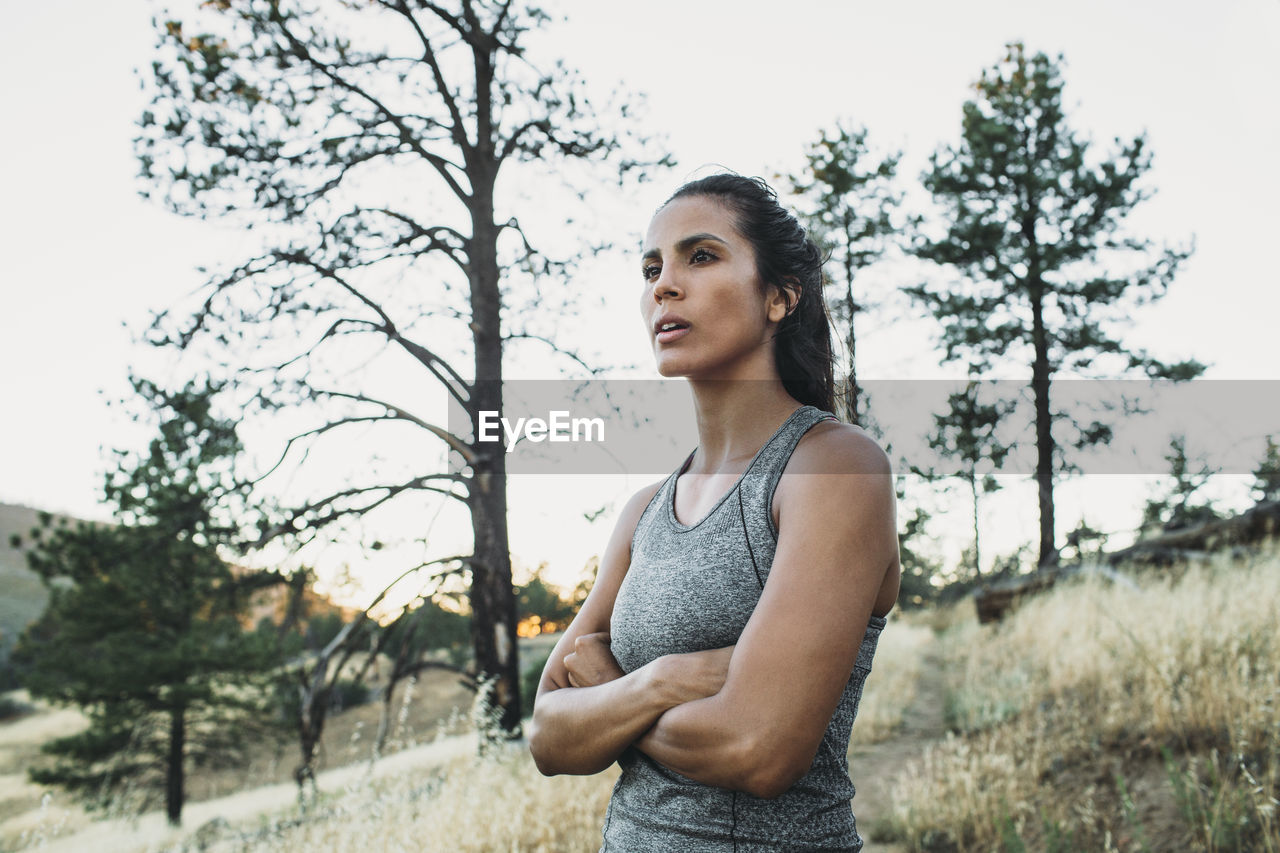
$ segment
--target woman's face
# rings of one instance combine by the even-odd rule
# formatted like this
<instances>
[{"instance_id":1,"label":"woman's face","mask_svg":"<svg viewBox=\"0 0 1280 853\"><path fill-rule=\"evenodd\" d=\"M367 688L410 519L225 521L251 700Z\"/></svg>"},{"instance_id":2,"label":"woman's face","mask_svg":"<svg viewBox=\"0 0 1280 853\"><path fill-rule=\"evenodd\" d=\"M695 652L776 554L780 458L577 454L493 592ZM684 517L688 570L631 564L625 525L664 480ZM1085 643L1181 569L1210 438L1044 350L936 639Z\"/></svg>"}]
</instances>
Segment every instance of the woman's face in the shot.
<instances>
[{"instance_id":1,"label":"woman's face","mask_svg":"<svg viewBox=\"0 0 1280 853\"><path fill-rule=\"evenodd\" d=\"M667 203L652 219L643 245L641 314L655 354L660 375L712 378L759 378L773 369L773 349L769 340L775 324L785 315L786 305L777 288L769 287L767 296L761 296L753 247L738 231L730 211L713 198L689 195ZM677 325L667 332L659 328L666 320Z\"/></svg>"}]
</instances>

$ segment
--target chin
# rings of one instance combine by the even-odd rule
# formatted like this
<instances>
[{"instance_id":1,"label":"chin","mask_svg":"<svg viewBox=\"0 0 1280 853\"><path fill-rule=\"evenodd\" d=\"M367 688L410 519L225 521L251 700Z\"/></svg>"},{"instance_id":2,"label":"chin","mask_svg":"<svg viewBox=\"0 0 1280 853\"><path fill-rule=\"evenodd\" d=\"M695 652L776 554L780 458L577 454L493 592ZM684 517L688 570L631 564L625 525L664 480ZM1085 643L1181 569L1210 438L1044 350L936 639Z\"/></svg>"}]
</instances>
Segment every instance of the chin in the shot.
<instances>
[{"instance_id":1,"label":"chin","mask_svg":"<svg viewBox=\"0 0 1280 853\"><path fill-rule=\"evenodd\" d=\"M668 378L678 378L687 376L696 369L688 364L685 359L669 357L660 357L656 359L656 369L661 376Z\"/></svg>"}]
</instances>

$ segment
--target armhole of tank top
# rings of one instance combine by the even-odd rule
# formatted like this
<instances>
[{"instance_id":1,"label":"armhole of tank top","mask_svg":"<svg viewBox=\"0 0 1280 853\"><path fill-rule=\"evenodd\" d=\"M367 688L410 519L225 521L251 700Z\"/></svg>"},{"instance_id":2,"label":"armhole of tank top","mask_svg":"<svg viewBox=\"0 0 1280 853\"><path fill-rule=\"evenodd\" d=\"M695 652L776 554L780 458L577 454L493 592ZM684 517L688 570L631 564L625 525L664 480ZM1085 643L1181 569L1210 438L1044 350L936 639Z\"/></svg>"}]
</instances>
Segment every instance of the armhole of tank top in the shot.
<instances>
[{"instance_id":1,"label":"armhole of tank top","mask_svg":"<svg viewBox=\"0 0 1280 853\"><path fill-rule=\"evenodd\" d=\"M839 423L839 419L830 414L824 414L824 416L815 420L807 426L803 430L780 463L773 468L766 486L763 504L766 524L776 546L780 532L774 522L772 508L775 494L782 475L798 445L814 426L829 419Z\"/></svg>"},{"instance_id":2,"label":"armhole of tank top","mask_svg":"<svg viewBox=\"0 0 1280 853\"><path fill-rule=\"evenodd\" d=\"M655 505L659 505L658 498L664 494L671 480L676 474L668 475L667 480L663 481L648 502L645 508L637 519L629 544L628 561L633 556L636 539L647 516L654 511Z\"/></svg>"}]
</instances>

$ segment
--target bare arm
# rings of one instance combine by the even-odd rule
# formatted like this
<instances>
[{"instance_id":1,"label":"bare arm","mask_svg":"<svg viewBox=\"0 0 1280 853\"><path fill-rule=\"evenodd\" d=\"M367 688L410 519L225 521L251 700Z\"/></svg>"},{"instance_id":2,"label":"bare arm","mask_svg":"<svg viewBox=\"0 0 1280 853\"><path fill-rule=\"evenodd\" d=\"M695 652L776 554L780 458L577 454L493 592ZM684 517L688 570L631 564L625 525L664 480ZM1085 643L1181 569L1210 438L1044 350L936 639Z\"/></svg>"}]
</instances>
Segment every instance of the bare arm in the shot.
<instances>
[{"instance_id":1,"label":"bare arm","mask_svg":"<svg viewBox=\"0 0 1280 853\"><path fill-rule=\"evenodd\" d=\"M609 766L667 710L685 702L711 695L724 684L730 649L664 656L628 674L599 674L599 682L582 679L572 663L567 664L571 685L540 691L535 704L535 720L540 721L530 734L530 747L540 771L549 776L564 773L582 775L598 773ZM578 638L574 652L565 656L566 662L584 653L584 640L601 650L597 654L613 660L606 643L591 640L595 634Z\"/></svg>"},{"instance_id":2,"label":"bare arm","mask_svg":"<svg viewBox=\"0 0 1280 853\"><path fill-rule=\"evenodd\" d=\"M651 665L619 678L595 686L539 688L529 740L531 752L539 769L544 775L569 774L581 775L598 773L612 764L627 747L650 727L660 714L679 703Z\"/></svg>"},{"instance_id":3,"label":"bare arm","mask_svg":"<svg viewBox=\"0 0 1280 853\"><path fill-rule=\"evenodd\" d=\"M895 596L898 550L892 473L886 456L870 437L846 427L827 430L800 444L787 471L813 475L793 478L780 529L777 551L764 592L733 653L724 687L716 694L671 708L636 743L636 747L671 769L705 783L767 797L779 796L808 770L852 670L869 618L878 604L885 611Z\"/></svg>"},{"instance_id":4,"label":"bare arm","mask_svg":"<svg viewBox=\"0 0 1280 853\"><path fill-rule=\"evenodd\" d=\"M613 661L615 671L589 678L586 674L602 666L600 635L608 631L613 604L630 561L630 542L640 515L657 489L652 486L638 492L625 507L602 558L597 579L585 603L550 655L538 688L529 734L529 748L539 769L544 775L598 773L610 765L668 709L687 701L712 694L723 684L725 671L724 661L709 653L664 656L624 676ZM613 662L604 644L604 656Z\"/></svg>"}]
</instances>

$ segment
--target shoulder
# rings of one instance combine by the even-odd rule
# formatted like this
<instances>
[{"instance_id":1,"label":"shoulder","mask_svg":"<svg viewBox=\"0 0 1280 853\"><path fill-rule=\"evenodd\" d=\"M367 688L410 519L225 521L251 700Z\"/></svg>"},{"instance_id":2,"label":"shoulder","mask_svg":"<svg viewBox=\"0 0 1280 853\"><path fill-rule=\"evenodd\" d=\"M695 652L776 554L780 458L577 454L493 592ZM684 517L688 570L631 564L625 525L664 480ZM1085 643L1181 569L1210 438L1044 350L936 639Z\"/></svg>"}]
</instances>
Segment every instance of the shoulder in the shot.
<instances>
[{"instance_id":1,"label":"shoulder","mask_svg":"<svg viewBox=\"0 0 1280 853\"><path fill-rule=\"evenodd\" d=\"M890 457L864 429L835 421L822 421L802 436L783 473L774 507L778 517L778 542L785 538L802 543L826 542L842 553L859 553L858 565L867 572L866 583L880 583L900 558L897 537L897 496ZM887 611L888 605L881 605L881 612Z\"/></svg>"},{"instance_id":2,"label":"shoulder","mask_svg":"<svg viewBox=\"0 0 1280 853\"><path fill-rule=\"evenodd\" d=\"M888 456L876 440L860 427L842 422L826 420L814 425L801 438L783 472L789 474L833 474L892 475L892 467Z\"/></svg>"},{"instance_id":3,"label":"shoulder","mask_svg":"<svg viewBox=\"0 0 1280 853\"><path fill-rule=\"evenodd\" d=\"M838 421L824 421L815 425L803 435L783 470L773 501L773 520L779 531L785 527L789 508L799 511L790 514L818 524L855 514L879 515L886 509L893 515L895 496L893 472L889 457L876 440L860 427Z\"/></svg>"}]
</instances>

